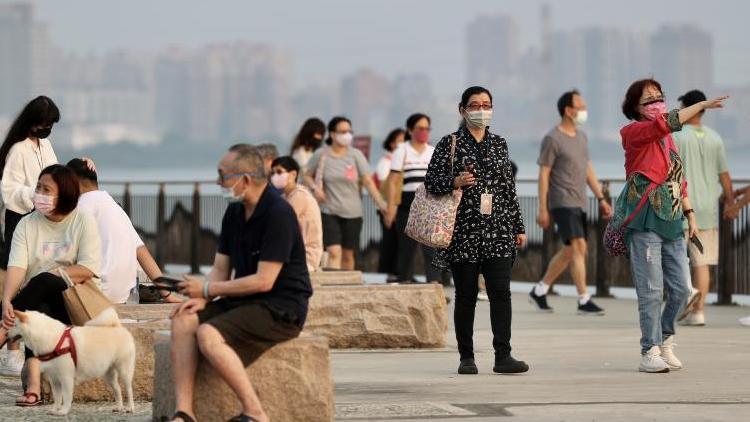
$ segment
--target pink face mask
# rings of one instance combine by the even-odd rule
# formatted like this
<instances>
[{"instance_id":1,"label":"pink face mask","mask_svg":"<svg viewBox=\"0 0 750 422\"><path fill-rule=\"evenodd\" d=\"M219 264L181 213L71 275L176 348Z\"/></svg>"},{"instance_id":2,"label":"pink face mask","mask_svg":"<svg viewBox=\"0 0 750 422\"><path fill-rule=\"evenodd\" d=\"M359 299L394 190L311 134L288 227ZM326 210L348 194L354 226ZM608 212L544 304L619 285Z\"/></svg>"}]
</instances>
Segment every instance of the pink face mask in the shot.
<instances>
[{"instance_id":1,"label":"pink face mask","mask_svg":"<svg viewBox=\"0 0 750 422\"><path fill-rule=\"evenodd\" d=\"M658 115L665 114L667 111L665 102L661 101L653 103L643 106L643 116L651 120L655 120Z\"/></svg>"},{"instance_id":2,"label":"pink face mask","mask_svg":"<svg viewBox=\"0 0 750 422\"><path fill-rule=\"evenodd\" d=\"M429 140L429 131L425 130L417 130L419 131L414 131L413 135L416 142L424 144L428 142Z\"/></svg>"},{"instance_id":3,"label":"pink face mask","mask_svg":"<svg viewBox=\"0 0 750 422\"><path fill-rule=\"evenodd\" d=\"M33 200L34 208L41 213L46 216L48 216L52 214L56 206L55 197L39 193L35 193Z\"/></svg>"}]
</instances>

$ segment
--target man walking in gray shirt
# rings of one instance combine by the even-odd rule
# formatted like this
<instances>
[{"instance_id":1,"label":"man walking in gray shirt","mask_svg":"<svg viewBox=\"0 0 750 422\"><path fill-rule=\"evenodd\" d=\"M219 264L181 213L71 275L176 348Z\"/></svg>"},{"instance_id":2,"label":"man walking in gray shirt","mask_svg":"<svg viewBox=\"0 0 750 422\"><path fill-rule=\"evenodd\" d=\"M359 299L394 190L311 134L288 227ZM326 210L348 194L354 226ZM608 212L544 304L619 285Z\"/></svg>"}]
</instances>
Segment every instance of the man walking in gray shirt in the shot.
<instances>
[{"instance_id":1,"label":"man walking in gray shirt","mask_svg":"<svg viewBox=\"0 0 750 422\"><path fill-rule=\"evenodd\" d=\"M604 311L592 301L586 287L587 219L588 200L586 190L587 184L598 200L601 214L605 217L611 216L612 210L609 204L605 201L589 157L587 135L578 128L588 118L586 104L579 92L573 90L563 94L558 101L557 106L562 121L544 137L538 162L540 167L539 180L539 211L537 222L542 228L547 229L553 221L565 246L552 259L543 278L530 292L530 302L540 310L546 312L553 312L552 308L547 304L546 295L550 287L568 267L579 295L577 313L584 315L603 315Z\"/></svg>"}]
</instances>

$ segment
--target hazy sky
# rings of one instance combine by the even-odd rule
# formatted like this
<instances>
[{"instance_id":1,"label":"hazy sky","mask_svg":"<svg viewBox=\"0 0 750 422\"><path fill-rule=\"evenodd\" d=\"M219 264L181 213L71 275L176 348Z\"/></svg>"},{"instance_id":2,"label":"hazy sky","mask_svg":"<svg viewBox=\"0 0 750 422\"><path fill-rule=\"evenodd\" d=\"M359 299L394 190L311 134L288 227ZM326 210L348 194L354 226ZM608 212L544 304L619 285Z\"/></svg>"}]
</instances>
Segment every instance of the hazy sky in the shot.
<instances>
[{"instance_id":1,"label":"hazy sky","mask_svg":"<svg viewBox=\"0 0 750 422\"><path fill-rule=\"evenodd\" d=\"M240 39L272 43L284 49L293 61L294 79L299 85L310 81L337 82L339 77L365 65L391 76L401 72L425 71L433 78L439 91L458 90L463 86L466 72L465 55L465 24L479 14L510 14L521 24L523 45L537 45L539 40L539 5L545 2L534 0L324 0L320 1L164 0L103 1L99 0L36 0L38 17L49 23L53 40L65 49L82 52L107 50L119 47L154 50L170 44L200 46L210 42ZM750 5L746 0L686 0L682 1L644 0L613 1L605 0L550 0L554 29L594 26L614 26L650 31L667 22L693 22L713 33L715 46L715 77L720 85L750 83L750 57L747 42L750 38L750 27L747 23Z\"/></svg>"}]
</instances>

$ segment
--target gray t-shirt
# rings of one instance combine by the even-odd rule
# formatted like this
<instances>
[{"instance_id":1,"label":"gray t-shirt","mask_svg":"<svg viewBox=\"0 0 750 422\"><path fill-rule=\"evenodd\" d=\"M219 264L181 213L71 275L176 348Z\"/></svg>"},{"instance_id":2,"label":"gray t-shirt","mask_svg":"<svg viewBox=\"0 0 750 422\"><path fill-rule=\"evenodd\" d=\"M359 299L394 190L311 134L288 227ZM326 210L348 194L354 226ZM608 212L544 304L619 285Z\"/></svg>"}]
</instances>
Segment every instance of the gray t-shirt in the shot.
<instances>
[{"instance_id":1,"label":"gray t-shirt","mask_svg":"<svg viewBox=\"0 0 750 422\"><path fill-rule=\"evenodd\" d=\"M587 184L586 180L588 163L590 159L587 145L588 141L585 133L578 129L575 138L567 135L555 127L543 139L539 158L537 162L540 166L547 166L551 168L548 196L548 209L567 207L588 210L588 201L586 192Z\"/></svg>"},{"instance_id":2,"label":"gray t-shirt","mask_svg":"<svg viewBox=\"0 0 750 422\"><path fill-rule=\"evenodd\" d=\"M319 148L310 159L307 165L309 173L316 174L321 161L321 156L325 154L322 165L323 169L322 176L323 187L326 197L326 201L319 205L323 214L333 215L344 218L357 218L362 217L362 203L360 187L360 177L371 175L368 163L362 152L355 148L349 147L345 155L338 157L332 155L329 148Z\"/></svg>"}]
</instances>

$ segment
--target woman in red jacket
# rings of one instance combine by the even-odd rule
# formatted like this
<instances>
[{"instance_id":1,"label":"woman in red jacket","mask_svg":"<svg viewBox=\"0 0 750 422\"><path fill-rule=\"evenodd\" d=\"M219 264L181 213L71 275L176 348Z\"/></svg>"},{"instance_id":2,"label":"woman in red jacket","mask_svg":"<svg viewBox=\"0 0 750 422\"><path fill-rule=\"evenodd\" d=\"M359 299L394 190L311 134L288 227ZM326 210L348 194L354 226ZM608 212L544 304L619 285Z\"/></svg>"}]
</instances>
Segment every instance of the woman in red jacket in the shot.
<instances>
[{"instance_id":1,"label":"woman in red jacket","mask_svg":"<svg viewBox=\"0 0 750 422\"><path fill-rule=\"evenodd\" d=\"M635 215L626 228L625 240L629 251L634 284L638 299L641 334L641 362L638 369L643 372L664 372L681 369L682 364L673 352L676 317L687 301L690 274L683 230L683 220L687 219L691 239L697 231L695 217L688 197L682 162L670 133L680 130L684 122L705 109L720 108L727 97L721 97L678 110L667 111L660 84L651 78L634 82L627 91L622 107L624 115L633 122L621 129L622 144L625 151L627 185L617 202L618 211L624 215ZM666 286L668 299L662 313L663 290Z\"/></svg>"}]
</instances>

